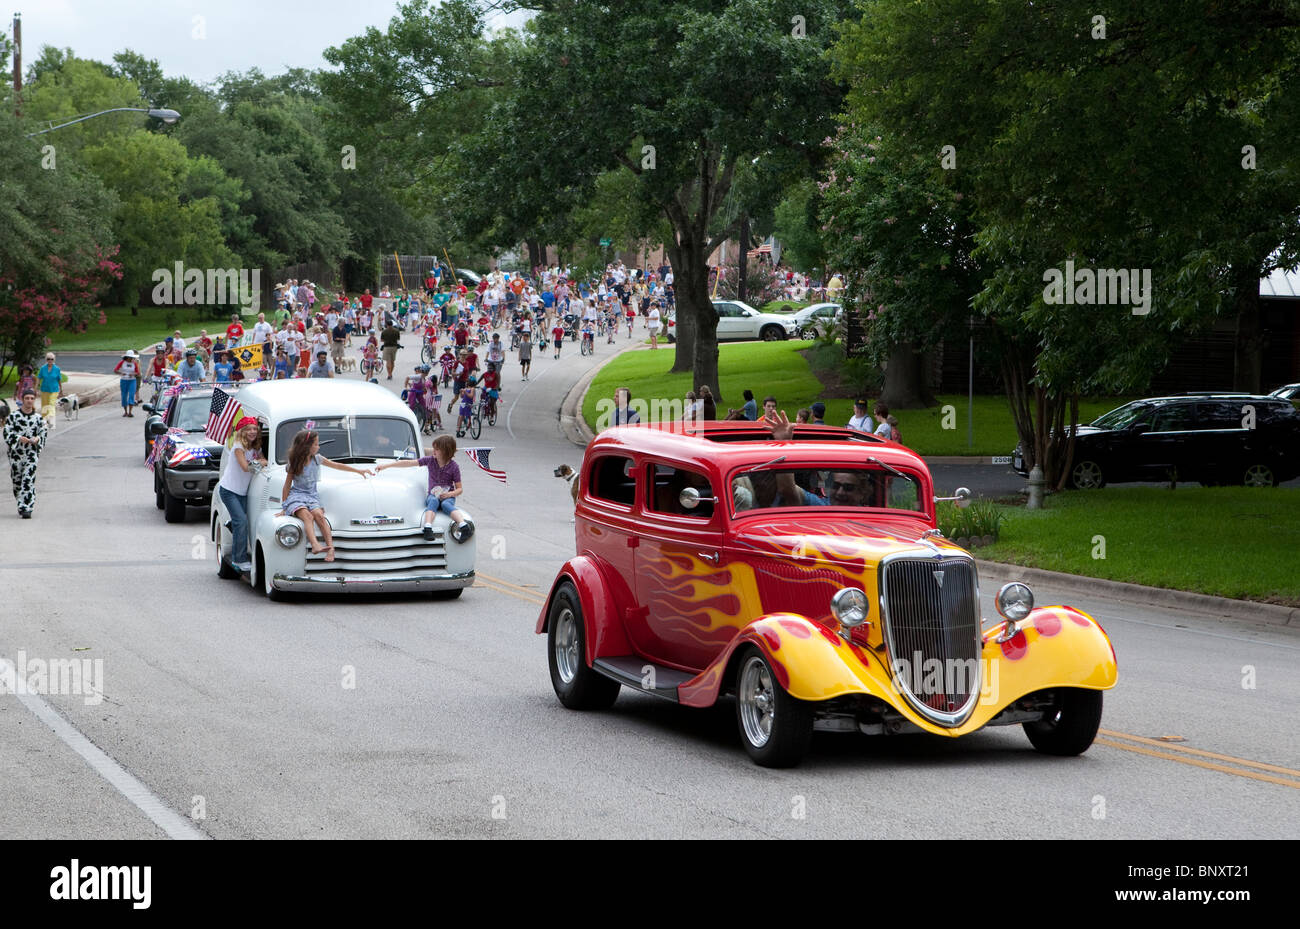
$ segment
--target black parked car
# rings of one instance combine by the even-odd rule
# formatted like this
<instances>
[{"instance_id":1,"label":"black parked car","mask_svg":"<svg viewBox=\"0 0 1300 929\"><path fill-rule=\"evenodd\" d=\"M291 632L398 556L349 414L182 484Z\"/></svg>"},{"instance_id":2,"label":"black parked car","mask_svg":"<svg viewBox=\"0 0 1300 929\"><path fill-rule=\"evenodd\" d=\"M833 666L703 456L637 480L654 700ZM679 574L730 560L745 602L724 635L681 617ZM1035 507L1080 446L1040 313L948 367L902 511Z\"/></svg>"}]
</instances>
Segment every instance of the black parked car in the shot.
<instances>
[{"instance_id":1,"label":"black parked car","mask_svg":"<svg viewBox=\"0 0 1300 929\"><path fill-rule=\"evenodd\" d=\"M1109 412L1088 425L1079 425L1068 484L1077 489L1099 488L1108 483L1170 480L1197 481L1205 485L1242 484L1249 486L1272 486L1300 475L1300 412L1280 397L1225 393L1209 393L1137 400ZM1013 452L1013 467L1020 475L1029 475L1020 445Z\"/></svg>"},{"instance_id":2,"label":"black parked car","mask_svg":"<svg viewBox=\"0 0 1300 929\"><path fill-rule=\"evenodd\" d=\"M180 428L186 433L178 436L184 443L201 447L208 451L209 458L197 458L171 466L165 459L155 462L153 477L156 507L164 511L165 522L174 523L185 521L187 506L208 506L219 477L223 446L206 438L205 432L212 400L212 386L196 386L168 400L166 407L143 404L143 409L150 414L145 423L145 452L147 457L155 439L166 434L170 428ZM233 388L223 385L223 389L233 393Z\"/></svg>"}]
</instances>

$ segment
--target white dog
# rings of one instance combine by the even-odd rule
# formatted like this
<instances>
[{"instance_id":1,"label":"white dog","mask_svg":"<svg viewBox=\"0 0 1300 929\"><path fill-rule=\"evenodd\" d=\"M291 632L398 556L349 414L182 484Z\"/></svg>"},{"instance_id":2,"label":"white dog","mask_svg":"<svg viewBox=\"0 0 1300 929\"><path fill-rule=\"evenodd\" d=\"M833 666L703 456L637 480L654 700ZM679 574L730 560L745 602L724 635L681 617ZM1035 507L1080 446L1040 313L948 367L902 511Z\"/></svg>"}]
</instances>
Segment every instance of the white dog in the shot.
<instances>
[{"instance_id":1,"label":"white dog","mask_svg":"<svg viewBox=\"0 0 1300 929\"><path fill-rule=\"evenodd\" d=\"M78 418L80 403L78 394L68 394L58 399L58 405L61 409L66 419L74 420Z\"/></svg>"},{"instance_id":2,"label":"white dog","mask_svg":"<svg viewBox=\"0 0 1300 929\"><path fill-rule=\"evenodd\" d=\"M357 369L357 360L354 358L344 356L339 363L339 371L351 371L355 372Z\"/></svg>"}]
</instances>

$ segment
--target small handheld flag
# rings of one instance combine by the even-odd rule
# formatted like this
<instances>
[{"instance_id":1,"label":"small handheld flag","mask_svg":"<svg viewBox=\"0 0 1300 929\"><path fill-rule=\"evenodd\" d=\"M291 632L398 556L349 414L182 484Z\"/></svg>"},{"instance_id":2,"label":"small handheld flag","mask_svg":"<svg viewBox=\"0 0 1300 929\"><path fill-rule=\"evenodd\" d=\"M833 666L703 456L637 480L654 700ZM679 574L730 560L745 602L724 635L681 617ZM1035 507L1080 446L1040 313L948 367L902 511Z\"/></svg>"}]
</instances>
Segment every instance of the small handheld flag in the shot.
<instances>
[{"instance_id":1,"label":"small handheld flag","mask_svg":"<svg viewBox=\"0 0 1300 929\"><path fill-rule=\"evenodd\" d=\"M234 423L242 416L242 407L236 399L218 387L213 392L208 421L204 434L214 442L225 443L232 432Z\"/></svg>"},{"instance_id":2,"label":"small handheld flag","mask_svg":"<svg viewBox=\"0 0 1300 929\"><path fill-rule=\"evenodd\" d=\"M479 468L503 483L508 483L506 474L503 470L493 469L489 466L489 455L491 448L471 448L463 450Z\"/></svg>"},{"instance_id":3,"label":"small handheld flag","mask_svg":"<svg viewBox=\"0 0 1300 929\"><path fill-rule=\"evenodd\" d=\"M181 463L192 460L210 458L210 452L204 448L186 444L188 445L181 445L174 455L168 461L169 466L174 467Z\"/></svg>"}]
</instances>

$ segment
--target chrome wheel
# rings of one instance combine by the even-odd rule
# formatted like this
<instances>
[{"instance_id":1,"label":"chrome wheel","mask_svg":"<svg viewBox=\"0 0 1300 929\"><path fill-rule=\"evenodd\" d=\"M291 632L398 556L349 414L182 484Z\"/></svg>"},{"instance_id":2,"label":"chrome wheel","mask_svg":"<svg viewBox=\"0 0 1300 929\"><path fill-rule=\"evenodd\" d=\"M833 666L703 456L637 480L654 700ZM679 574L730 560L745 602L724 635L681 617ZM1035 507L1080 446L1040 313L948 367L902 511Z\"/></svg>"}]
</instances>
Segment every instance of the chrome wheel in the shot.
<instances>
[{"instance_id":1,"label":"chrome wheel","mask_svg":"<svg viewBox=\"0 0 1300 929\"><path fill-rule=\"evenodd\" d=\"M1103 487L1105 483L1103 472L1098 464L1093 461L1082 461L1075 465L1071 473L1072 482L1077 489L1094 489Z\"/></svg>"},{"instance_id":2,"label":"chrome wheel","mask_svg":"<svg viewBox=\"0 0 1300 929\"><path fill-rule=\"evenodd\" d=\"M556 619L557 624L554 642L555 655L557 670L562 681L566 684L572 683L576 676L580 659L579 642L575 617L572 610L565 608Z\"/></svg>"},{"instance_id":3,"label":"chrome wheel","mask_svg":"<svg viewBox=\"0 0 1300 929\"><path fill-rule=\"evenodd\" d=\"M737 697L740 707L740 717L746 738L756 749L765 746L771 735L775 698L770 671L761 657L751 655L742 667Z\"/></svg>"},{"instance_id":4,"label":"chrome wheel","mask_svg":"<svg viewBox=\"0 0 1300 929\"><path fill-rule=\"evenodd\" d=\"M1272 469L1262 464L1251 465L1246 469L1243 482L1246 487L1270 487L1275 486L1276 482Z\"/></svg>"}]
</instances>

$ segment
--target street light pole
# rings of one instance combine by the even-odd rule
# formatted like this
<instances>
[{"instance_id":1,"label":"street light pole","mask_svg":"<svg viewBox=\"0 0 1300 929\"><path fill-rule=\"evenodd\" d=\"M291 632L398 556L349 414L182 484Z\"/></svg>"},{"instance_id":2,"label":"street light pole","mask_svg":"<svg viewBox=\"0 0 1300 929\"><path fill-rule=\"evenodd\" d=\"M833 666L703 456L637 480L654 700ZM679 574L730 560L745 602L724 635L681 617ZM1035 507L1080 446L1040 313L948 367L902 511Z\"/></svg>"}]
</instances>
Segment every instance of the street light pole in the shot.
<instances>
[{"instance_id":1,"label":"street light pole","mask_svg":"<svg viewBox=\"0 0 1300 929\"><path fill-rule=\"evenodd\" d=\"M172 109L157 108L117 107L80 117L65 123L27 134L28 138L54 131L63 128L109 113L118 112L140 112L148 114L152 118L157 118L168 124L174 124L180 117L180 113Z\"/></svg>"}]
</instances>

